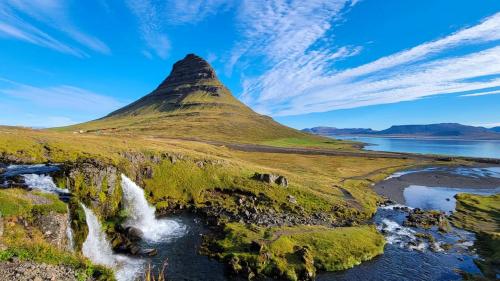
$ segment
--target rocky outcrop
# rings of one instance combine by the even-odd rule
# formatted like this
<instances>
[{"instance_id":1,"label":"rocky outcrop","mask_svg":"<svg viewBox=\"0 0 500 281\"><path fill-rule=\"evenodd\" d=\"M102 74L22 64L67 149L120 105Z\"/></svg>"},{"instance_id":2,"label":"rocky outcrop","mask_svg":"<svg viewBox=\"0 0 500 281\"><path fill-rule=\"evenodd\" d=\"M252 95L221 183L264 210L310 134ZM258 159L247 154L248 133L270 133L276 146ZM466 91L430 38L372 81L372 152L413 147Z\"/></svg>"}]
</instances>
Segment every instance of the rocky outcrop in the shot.
<instances>
[{"instance_id":1,"label":"rocky outcrop","mask_svg":"<svg viewBox=\"0 0 500 281\"><path fill-rule=\"evenodd\" d=\"M288 181L286 177L279 175L264 173L260 173L256 172L253 176L252 178L256 180L264 182L270 184L276 184L283 187L287 187L288 185Z\"/></svg>"},{"instance_id":2,"label":"rocky outcrop","mask_svg":"<svg viewBox=\"0 0 500 281\"><path fill-rule=\"evenodd\" d=\"M403 224L404 226L415 227L430 228L436 226L440 232L447 232L451 229L447 218L444 212L437 211L433 210L429 211L422 210L417 208L410 211L406 219Z\"/></svg>"},{"instance_id":3,"label":"rocky outcrop","mask_svg":"<svg viewBox=\"0 0 500 281\"><path fill-rule=\"evenodd\" d=\"M66 230L69 226L69 221L68 214L61 214L52 211L46 214L35 214L33 220L33 225L41 230L45 240L52 244L60 249L64 250L68 249L68 245L69 243Z\"/></svg>"},{"instance_id":4,"label":"rocky outcrop","mask_svg":"<svg viewBox=\"0 0 500 281\"><path fill-rule=\"evenodd\" d=\"M198 56L194 54L188 54L185 58L175 63L171 72L169 76L159 85L158 89L166 89L174 87L180 84L196 84L201 81L211 80L216 82L217 78L214 70L205 60Z\"/></svg>"}]
</instances>

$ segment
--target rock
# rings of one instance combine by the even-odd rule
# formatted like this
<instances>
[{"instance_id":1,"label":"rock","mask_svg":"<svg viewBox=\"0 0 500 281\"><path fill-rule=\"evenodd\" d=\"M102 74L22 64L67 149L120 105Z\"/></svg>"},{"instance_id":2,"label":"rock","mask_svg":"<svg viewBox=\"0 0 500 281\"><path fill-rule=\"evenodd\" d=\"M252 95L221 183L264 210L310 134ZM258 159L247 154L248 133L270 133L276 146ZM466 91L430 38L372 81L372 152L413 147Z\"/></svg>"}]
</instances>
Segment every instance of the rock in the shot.
<instances>
[{"instance_id":1,"label":"rock","mask_svg":"<svg viewBox=\"0 0 500 281\"><path fill-rule=\"evenodd\" d=\"M297 202L295 197L291 195L287 195L287 198L290 203L296 204Z\"/></svg>"},{"instance_id":2,"label":"rock","mask_svg":"<svg viewBox=\"0 0 500 281\"><path fill-rule=\"evenodd\" d=\"M158 254L156 253L158 253L156 249L152 248L148 248L146 249L140 249L137 254L137 255L144 256L154 256Z\"/></svg>"},{"instance_id":3,"label":"rock","mask_svg":"<svg viewBox=\"0 0 500 281\"><path fill-rule=\"evenodd\" d=\"M286 187L288 186L288 181L284 176L271 174L265 173L261 174L256 172L253 176L252 178L256 180L264 182L270 184L277 184L281 186Z\"/></svg>"},{"instance_id":4,"label":"rock","mask_svg":"<svg viewBox=\"0 0 500 281\"><path fill-rule=\"evenodd\" d=\"M67 229L69 220L69 214L62 214L51 211L47 214L34 214L32 225L40 229L44 235L44 238L50 243L60 249L67 249L68 242L67 233L66 234Z\"/></svg>"},{"instance_id":5,"label":"rock","mask_svg":"<svg viewBox=\"0 0 500 281\"><path fill-rule=\"evenodd\" d=\"M288 180L283 176L278 176L278 177L275 181L275 183L281 186L286 187L288 186Z\"/></svg>"},{"instance_id":6,"label":"rock","mask_svg":"<svg viewBox=\"0 0 500 281\"><path fill-rule=\"evenodd\" d=\"M130 227L126 227L124 233L125 235L129 240L134 242L139 241L143 239L143 231L135 227L129 226Z\"/></svg>"}]
</instances>

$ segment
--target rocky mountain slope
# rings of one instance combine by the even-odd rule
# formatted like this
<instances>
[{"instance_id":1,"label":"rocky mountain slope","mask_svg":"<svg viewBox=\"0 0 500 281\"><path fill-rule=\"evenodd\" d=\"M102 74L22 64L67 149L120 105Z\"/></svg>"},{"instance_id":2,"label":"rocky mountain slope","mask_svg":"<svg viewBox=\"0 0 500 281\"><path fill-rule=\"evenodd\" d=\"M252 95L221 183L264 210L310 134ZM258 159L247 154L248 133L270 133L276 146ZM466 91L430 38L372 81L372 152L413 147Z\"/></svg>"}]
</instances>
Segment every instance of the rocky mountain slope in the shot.
<instances>
[{"instance_id":1,"label":"rocky mountain slope","mask_svg":"<svg viewBox=\"0 0 500 281\"><path fill-rule=\"evenodd\" d=\"M126 106L100 119L82 124L61 129L64 130L119 134L131 133L184 138L194 138L208 140L226 140L242 142L260 141L283 138L312 138L297 130L287 127L276 122L270 117L258 114L235 98L227 88L221 83L212 67L203 59L193 54L189 54L183 59L175 63L170 74L153 92Z\"/></svg>"}]
</instances>

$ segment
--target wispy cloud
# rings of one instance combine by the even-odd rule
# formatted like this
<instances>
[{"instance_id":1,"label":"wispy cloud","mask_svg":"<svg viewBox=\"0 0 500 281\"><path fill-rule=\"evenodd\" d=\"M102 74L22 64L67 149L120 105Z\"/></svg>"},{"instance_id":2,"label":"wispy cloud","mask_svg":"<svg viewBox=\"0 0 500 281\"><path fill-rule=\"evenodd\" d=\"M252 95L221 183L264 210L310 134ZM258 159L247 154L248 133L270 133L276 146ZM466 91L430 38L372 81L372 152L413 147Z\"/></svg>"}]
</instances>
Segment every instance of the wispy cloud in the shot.
<instances>
[{"instance_id":1,"label":"wispy cloud","mask_svg":"<svg viewBox=\"0 0 500 281\"><path fill-rule=\"evenodd\" d=\"M248 38L258 38L248 42L257 42L258 46L235 51L232 56L238 60L252 49L262 50L264 54L274 65L258 77L245 77L242 99L260 112L275 115L293 115L411 100L431 95L477 90L500 86L500 79L476 79L500 73L500 47L481 47L483 43L494 42L500 40L500 13L494 15L473 26L437 40L431 41L360 66L339 71L333 68L332 62L354 55L359 52L359 48L349 46L334 48L325 41L329 38L324 34L332 28L331 21L342 15L342 7L348 3L339 1L336 6L330 8L330 12L324 15L308 6L302 15L294 13L298 8L281 3L273 11L282 9L281 13L267 13L269 23L262 23L257 19L251 19L245 24L250 26ZM480 49L475 52L469 52L453 57L446 55L446 51L472 44ZM308 26L307 19L311 13L313 18ZM321 10L326 8L320 5Z\"/></svg>"},{"instance_id":2,"label":"wispy cloud","mask_svg":"<svg viewBox=\"0 0 500 281\"><path fill-rule=\"evenodd\" d=\"M40 1L16 0L8 0L0 3L0 35L17 39L79 57L88 57L87 53L81 50L82 48L105 54L110 54L110 48L103 42L97 38L84 33L77 29L72 23L69 16L69 7L67 2L58 0ZM56 33L61 33L66 36L61 36Z\"/></svg>"},{"instance_id":3,"label":"wispy cloud","mask_svg":"<svg viewBox=\"0 0 500 281\"><path fill-rule=\"evenodd\" d=\"M462 95L459 97L471 97L480 96L489 95L500 94L500 90L495 90L497 91L488 91L476 93Z\"/></svg>"},{"instance_id":4,"label":"wispy cloud","mask_svg":"<svg viewBox=\"0 0 500 281\"><path fill-rule=\"evenodd\" d=\"M207 17L221 11L230 6L231 1L225 0L204 0L182 1L162 1L140 0L127 0L128 7L138 20L140 33L147 46L148 50L144 50L143 53L147 58L152 58L152 53L163 59L167 57L171 48L171 43L165 28L170 25L194 24L203 20Z\"/></svg>"},{"instance_id":5,"label":"wispy cloud","mask_svg":"<svg viewBox=\"0 0 500 281\"><path fill-rule=\"evenodd\" d=\"M0 88L0 96L4 96L3 100L7 98L24 101L26 107L38 107L46 111L48 109L71 110L74 114L83 113L93 115L100 115L105 114L126 104L111 97L95 93L91 91L68 85L62 85L47 87L38 87L17 82L6 79L0 78L0 82L3 84Z\"/></svg>"}]
</instances>

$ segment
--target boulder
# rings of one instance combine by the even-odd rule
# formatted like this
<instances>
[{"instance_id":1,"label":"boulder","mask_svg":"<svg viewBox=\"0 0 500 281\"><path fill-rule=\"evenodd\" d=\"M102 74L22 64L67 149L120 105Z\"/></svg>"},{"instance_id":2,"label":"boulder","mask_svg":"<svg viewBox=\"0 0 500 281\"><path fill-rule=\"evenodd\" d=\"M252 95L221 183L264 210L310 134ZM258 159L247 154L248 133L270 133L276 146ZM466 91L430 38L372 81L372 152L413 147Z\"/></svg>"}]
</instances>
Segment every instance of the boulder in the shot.
<instances>
[{"instance_id":1,"label":"boulder","mask_svg":"<svg viewBox=\"0 0 500 281\"><path fill-rule=\"evenodd\" d=\"M267 173L260 173L256 172L253 176L252 178L259 181L264 182L268 184L276 184L285 187L289 186L288 185L288 181L285 176L271 174Z\"/></svg>"},{"instance_id":2,"label":"boulder","mask_svg":"<svg viewBox=\"0 0 500 281\"><path fill-rule=\"evenodd\" d=\"M143 231L135 227L129 226L125 228L124 233L128 240L129 239L131 241L139 241L143 239Z\"/></svg>"}]
</instances>

